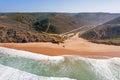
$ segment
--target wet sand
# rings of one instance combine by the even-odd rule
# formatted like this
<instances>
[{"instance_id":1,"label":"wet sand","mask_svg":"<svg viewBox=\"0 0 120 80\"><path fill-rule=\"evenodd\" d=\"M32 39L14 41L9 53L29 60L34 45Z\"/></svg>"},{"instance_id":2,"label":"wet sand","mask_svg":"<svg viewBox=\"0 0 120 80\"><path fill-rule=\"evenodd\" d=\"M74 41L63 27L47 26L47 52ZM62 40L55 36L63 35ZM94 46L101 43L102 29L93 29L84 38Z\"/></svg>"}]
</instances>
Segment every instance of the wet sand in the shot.
<instances>
[{"instance_id":1,"label":"wet sand","mask_svg":"<svg viewBox=\"0 0 120 80\"><path fill-rule=\"evenodd\" d=\"M47 42L47 43L42 42L36 43L0 43L0 46L11 48L14 48L15 49L28 51L38 53L52 56L63 55L76 55L85 56L96 57L94 56L99 57L103 56L114 57L120 57L120 46L116 46L110 45L99 44L88 42L88 41L81 38L78 38L78 35L73 36L75 37L70 38L63 43L59 44L55 44Z\"/></svg>"}]
</instances>

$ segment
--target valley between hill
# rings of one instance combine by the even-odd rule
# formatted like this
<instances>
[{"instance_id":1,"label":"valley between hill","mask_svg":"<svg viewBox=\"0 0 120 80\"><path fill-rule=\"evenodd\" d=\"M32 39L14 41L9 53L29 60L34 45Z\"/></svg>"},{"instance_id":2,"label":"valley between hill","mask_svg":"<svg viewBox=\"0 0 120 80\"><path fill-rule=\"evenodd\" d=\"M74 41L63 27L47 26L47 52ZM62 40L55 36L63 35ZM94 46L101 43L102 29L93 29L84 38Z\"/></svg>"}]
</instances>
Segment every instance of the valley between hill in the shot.
<instances>
[{"instance_id":1,"label":"valley between hill","mask_svg":"<svg viewBox=\"0 0 120 80\"><path fill-rule=\"evenodd\" d=\"M120 14L99 13L82 13L78 14L66 13L7 13L9 14L3 13L5 14L0 14L0 46L5 47L28 51L42 54L54 56L59 55L71 55L90 56L103 56L116 57L120 57L120 46L106 45L105 44L113 44L114 41L115 45L119 45L120 43L120 39L119 41L120 35ZM97 40L97 43L105 43L103 44L90 43L92 42L96 42ZM61 36L62 33L62 38Z\"/></svg>"}]
</instances>

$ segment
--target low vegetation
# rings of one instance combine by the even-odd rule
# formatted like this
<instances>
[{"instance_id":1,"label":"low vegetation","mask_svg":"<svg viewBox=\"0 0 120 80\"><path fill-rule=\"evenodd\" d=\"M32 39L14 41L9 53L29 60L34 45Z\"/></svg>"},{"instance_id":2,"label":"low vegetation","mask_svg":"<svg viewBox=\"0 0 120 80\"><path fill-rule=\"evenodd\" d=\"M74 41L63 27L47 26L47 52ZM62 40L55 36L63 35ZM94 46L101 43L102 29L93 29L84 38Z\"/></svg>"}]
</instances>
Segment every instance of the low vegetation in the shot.
<instances>
[{"instance_id":1,"label":"low vegetation","mask_svg":"<svg viewBox=\"0 0 120 80\"><path fill-rule=\"evenodd\" d=\"M110 39L98 40L91 40L91 42L98 43L98 44L102 44L115 45L120 46L120 38L112 38L114 39Z\"/></svg>"},{"instance_id":2,"label":"low vegetation","mask_svg":"<svg viewBox=\"0 0 120 80\"><path fill-rule=\"evenodd\" d=\"M5 17L0 18L0 42L5 43L11 42L11 43L15 42L13 43L20 43L35 42L47 42L60 43L64 41L64 39L58 35L56 34L52 34L52 32L48 33L47 33L43 30L42 29L39 33L38 29L33 28L33 25L35 22L34 18L30 15L28 14L11 14L13 15L9 15ZM42 28L45 29L47 28ZM50 30L52 31L51 28Z\"/></svg>"},{"instance_id":3,"label":"low vegetation","mask_svg":"<svg viewBox=\"0 0 120 80\"><path fill-rule=\"evenodd\" d=\"M56 43L63 42L64 38L63 40L60 36L54 34L54 35L42 33L33 32L27 31L27 33L24 29L24 31L18 31L11 29L9 29L5 31L0 31L1 35L0 36L0 42L6 43L9 42L21 43L32 42L51 42Z\"/></svg>"},{"instance_id":4,"label":"low vegetation","mask_svg":"<svg viewBox=\"0 0 120 80\"><path fill-rule=\"evenodd\" d=\"M118 18L117 18L104 24L100 25L93 29L86 32L79 37L81 37L87 39L92 42L98 43L111 44L116 45L120 45L120 24L119 20L120 22L120 17Z\"/></svg>"},{"instance_id":5,"label":"low vegetation","mask_svg":"<svg viewBox=\"0 0 120 80\"><path fill-rule=\"evenodd\" d=\"M18 43L35 42L52 42L56 43L63 42L65 39L58 35L60 34L72 31L72 30L75 30L74 33L72 34L70 34L70 36L80 31L80 37L87 39L90 41L95 42L104 43L111 43L111 44L115 43L120 44L116 41L114 41L118 38L120 38L120 18L117 18L116 17L120 16L117 14L97 13L87 13L89 14L83 13L78 14L70 13L72 14L62 13L8 13L0 14L0 42L14 42ZM103 23L105 24L102 25L100 25L96 28L92 29L89 29L93 27L91 27L90 26L83 28L81 28L81 26L88 25L92 22L93 24L97 24ZM107 22L109 20L111 20L112 21ZM99 21L95 20L98 19ZM116 19L115 19L112 18L116 18ZM79 29L77 30L74 29ZM110 40L113 39L115 40ZM84 21L85 20L87 21ZM108 41L109 40L111 41Z\"/></svg>"}]
</instances>

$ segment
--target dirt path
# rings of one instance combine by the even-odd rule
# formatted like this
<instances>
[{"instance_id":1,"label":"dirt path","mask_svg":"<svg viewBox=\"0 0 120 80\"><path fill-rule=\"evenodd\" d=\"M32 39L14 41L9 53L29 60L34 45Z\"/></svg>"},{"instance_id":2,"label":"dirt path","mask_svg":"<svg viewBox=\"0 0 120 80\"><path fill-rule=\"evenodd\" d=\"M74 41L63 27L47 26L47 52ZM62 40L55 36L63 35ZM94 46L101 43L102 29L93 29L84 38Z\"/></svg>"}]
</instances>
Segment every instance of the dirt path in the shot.
<instances>
[{"instance_id":1,"label":"dirt path","mask_svg":"<svg viewBox=\"0 0 120 80\"><path fill-rule=\"evenodd\" d=\"M103 44L98 44L89 42L86 40L78 37L78 34L80 33L77 34L69 39L65 41L64 45L65 45L67 50L68 49L79 51L83 51L94 52L120 52L120 46L107 45Z\"/></svg>"}]
</instances>

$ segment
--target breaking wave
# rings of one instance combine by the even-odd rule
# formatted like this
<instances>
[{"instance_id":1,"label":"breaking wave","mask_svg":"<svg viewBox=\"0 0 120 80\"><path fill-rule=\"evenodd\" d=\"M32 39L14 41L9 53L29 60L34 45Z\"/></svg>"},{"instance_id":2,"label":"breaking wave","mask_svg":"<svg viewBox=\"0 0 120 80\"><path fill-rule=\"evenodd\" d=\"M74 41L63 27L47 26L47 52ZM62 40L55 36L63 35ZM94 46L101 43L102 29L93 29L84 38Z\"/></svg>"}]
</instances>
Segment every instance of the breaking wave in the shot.
<instances>
[{"instance_id":1,"label":"breaking wave","mask_svg":"<svg viewBox=\"0 0 120 80\"><path fill-rule=\"evenodd\" d=\"M54 57L38 54L37 54L29 52L17 50L0 47L0 64L24 71L26 72L40 76L51 77L66 77L79 80L120 80L120 58L115 57L117 58L100 59L96 59L88 58L77 56L68 55L58 56L52 56Z\"/></svg>"},{"instance_id":2,"label":"breaking wave","mask_svg":"<svg viewBox=\"0 0 120 80\"><path fill-rule=\"evenodd\" d=\"M72 80L74 79L65 78L61 78L51 77L47 77L39 76L29 73L22 71L12 68L5 66L0 64L0 80Z\"/></svg>"}]
</instances>

